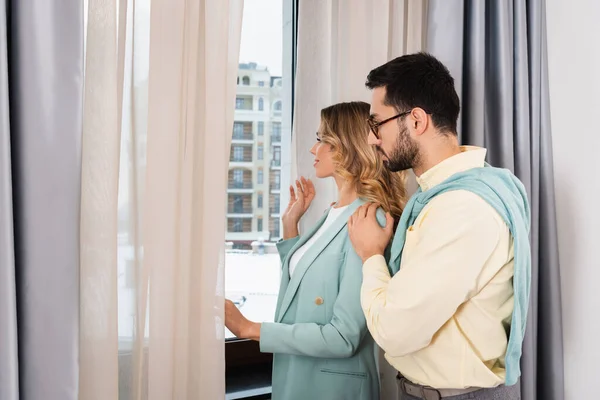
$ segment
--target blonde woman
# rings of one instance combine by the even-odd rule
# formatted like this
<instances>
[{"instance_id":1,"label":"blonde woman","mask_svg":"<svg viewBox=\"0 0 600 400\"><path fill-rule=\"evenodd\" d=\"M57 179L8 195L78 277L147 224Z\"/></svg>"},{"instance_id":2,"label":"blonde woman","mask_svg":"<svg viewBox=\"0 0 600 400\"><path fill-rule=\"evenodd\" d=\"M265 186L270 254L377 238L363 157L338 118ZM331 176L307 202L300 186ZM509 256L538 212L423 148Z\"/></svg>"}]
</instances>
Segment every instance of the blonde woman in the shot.
<instances>
[{"instance_id":1,"label":"blonde woman","mask_svg":"<svg viewBox=\"0 0 600 400\"><path fill-rule=\"evenodd\" d=\"M378 154L367 142L368 134L369 104L361 102L339 103L322 110L321 121L315 144L310 151L315 156L314 167L317 178L334 178L338 189L338 200L307 233L299 236L298 223L314 199L315 191L311 181L303 178L296 182L296 188L290 186L290 202L282 218L284 238L278 245L283 270L274 323L257 323L247 320L232 302L226 301L226 327L237 336L260 341L261 351L274 353L272 396L273 400L326 400L341 399L364 400L379 399L379 383L375 344L367 329L367 325L360 304L360 289L362 281L362 262L354 250L348 236L347 221L356 209L366 202L375 202L382 205L377 214L380 224L390 230L400 215L406 197L403 174L388 171Z\"/></svg>"}]
</instances>

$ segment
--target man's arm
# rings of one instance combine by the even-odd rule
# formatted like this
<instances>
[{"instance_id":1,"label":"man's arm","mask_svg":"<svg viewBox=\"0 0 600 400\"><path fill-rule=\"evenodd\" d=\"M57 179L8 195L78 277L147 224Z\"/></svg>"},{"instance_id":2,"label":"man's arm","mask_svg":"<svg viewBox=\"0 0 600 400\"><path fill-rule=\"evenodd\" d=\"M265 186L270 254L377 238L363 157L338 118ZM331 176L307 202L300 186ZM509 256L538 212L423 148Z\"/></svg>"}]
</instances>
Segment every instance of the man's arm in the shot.
<instances>
[{"instance_id":1,"label":"man's arm","mask_svg":"<svg viewBox=\"0 0 600 400\"><path fill-rule=\"evenodd\" d=\"M363 266L363 283L361 291L361 304L366 317L368 327L376 342L391 356L402 356L419 350L429 345L434 335L453 315L459 306L475 294L478 289L477 279L485 265L499 243L502 232L502 227L493 209L484 200L472 193L464 191L456 191L438 195L423 211L424 215L420 226L408 233L407 240L416 241L409 253L404 254L404 263L395 277L390 277L385 259L379 254L368 259ZM419 236L410 238L411 234Z\"/></svg>"}]
</instances>

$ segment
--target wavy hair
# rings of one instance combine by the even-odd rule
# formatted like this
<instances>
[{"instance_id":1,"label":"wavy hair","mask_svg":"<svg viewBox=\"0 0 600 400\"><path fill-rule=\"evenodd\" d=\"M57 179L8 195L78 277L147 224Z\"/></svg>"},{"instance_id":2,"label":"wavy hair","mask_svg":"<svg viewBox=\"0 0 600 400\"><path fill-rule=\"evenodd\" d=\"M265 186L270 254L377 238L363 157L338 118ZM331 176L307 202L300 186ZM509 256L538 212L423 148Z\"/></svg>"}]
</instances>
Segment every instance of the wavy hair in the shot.
<instances>
[{"instance_id":1,"label":"wavy hair","mask_svg":"<svg viewBox=\"0 0 600 400\"><path fill-rule=\"evenodd\" d=\"M323 109L321 113L321 125L319 129L319 134L321 141L330 145L332 149L336 172L342 178L354 185L359 197L379 204L398 221L406 202L406 172L391 172L385 167L381 158L374 146L368 144L369 127L367 123L370 110L369 104L362 102L346 102L336 104Z\"/></svg>"}]
</instances>

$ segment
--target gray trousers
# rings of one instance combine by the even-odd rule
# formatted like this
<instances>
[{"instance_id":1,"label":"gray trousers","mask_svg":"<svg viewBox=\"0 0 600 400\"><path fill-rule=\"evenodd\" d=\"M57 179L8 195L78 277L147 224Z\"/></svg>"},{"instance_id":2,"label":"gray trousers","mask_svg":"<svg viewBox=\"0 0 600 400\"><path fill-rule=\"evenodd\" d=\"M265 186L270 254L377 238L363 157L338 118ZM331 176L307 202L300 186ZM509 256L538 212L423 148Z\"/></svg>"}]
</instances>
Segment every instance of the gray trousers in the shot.
<instances>
[{"instance_id":1,"label":"gray trousers","mask_svg":"<svg viewBox=\"0 0 600 400\"><path fill-rule=\"evenodd\" d=\"M501 386L494 388L484 388L471 392L459 395L438 398L444 400L521 400L520 390L520 386L518 383L512 386ZM439 400L437 399L429 398L429 396L425 398L412 396L404 392L398 384L398 400Z\"/></svg>"}]
</instances>

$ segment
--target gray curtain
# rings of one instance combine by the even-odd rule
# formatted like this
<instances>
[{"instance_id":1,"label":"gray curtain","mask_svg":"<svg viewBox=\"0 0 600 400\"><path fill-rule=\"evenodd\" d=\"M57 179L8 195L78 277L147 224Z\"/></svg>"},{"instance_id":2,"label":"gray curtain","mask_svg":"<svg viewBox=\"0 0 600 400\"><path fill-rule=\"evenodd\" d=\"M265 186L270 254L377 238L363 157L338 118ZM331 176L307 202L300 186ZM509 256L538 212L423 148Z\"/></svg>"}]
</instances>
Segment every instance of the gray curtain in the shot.
<instances>
[{"instance_id":1,"label":"gray curtain","mask_svg":"<svg viewBox=\"0 0 600 400\"><path fill-rule=\"evenodd\" d=\"M562 329L560 280L553 180L553 166L549 106L546 41L545 0L429 0L427 43L427 50L442 60L450 69L455 79L462 105L459 133L462 143L488 147L488 160L492 165L510 169L522 180L527 189L532 209L532 282L531 299L522 361L521 394L523 400L564 400Z\"/></svg>"},{"instance_id":2,"label":"gray curtain","mask_svg":"<svg viewBox=\"0 0 600 400\"><path fill-rule=\"evenodd\" d=\"M83 2L63 0L0 0L0 399L5 400L76 400L78 395L79 235L80 169L83 81Z\"/></svg>"}]
</instances>

